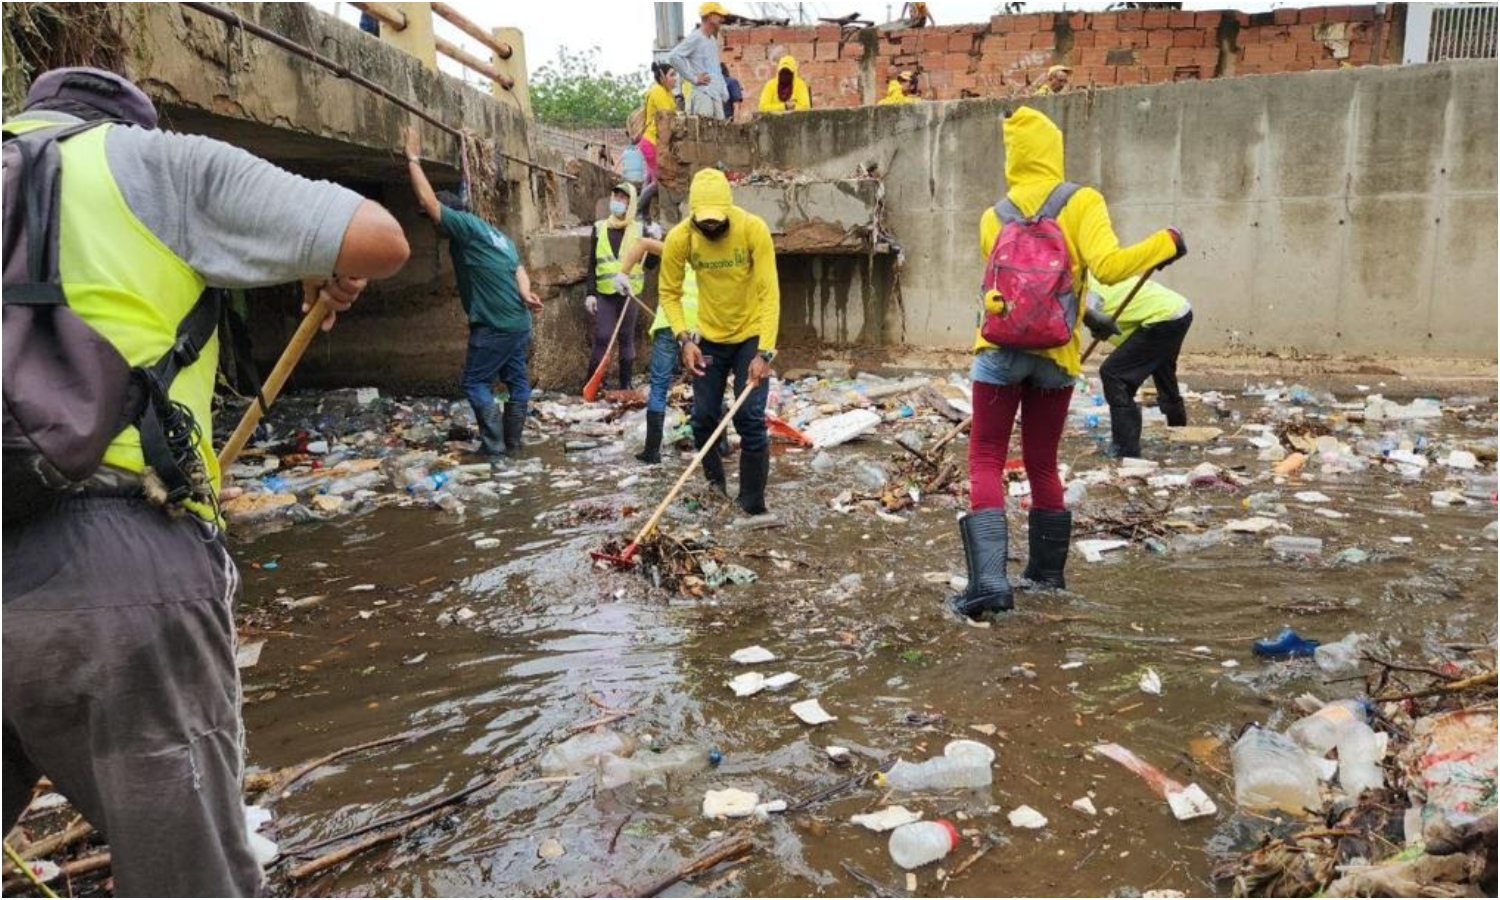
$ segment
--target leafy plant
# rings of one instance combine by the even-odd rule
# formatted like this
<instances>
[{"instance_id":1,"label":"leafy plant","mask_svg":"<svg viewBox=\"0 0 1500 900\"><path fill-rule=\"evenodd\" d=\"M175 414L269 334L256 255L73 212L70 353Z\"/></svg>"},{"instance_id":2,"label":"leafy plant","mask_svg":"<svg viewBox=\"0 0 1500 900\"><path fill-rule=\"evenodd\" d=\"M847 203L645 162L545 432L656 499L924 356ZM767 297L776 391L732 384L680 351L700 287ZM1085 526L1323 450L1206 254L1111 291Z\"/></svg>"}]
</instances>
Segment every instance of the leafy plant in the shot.
<instances>
[{"instance_id":1,"label":"leafy plant","mask_svg":"<svg viewBox=\"0 0 1500 900\"><path fill-rule=\"evenodd\" d=\"M604 127L624 127L629 114L643 103L650 79L644 66L631 73L617 74L600 69L600 50L596 45L580 52L559 48L556 59L541 66L531 77L529 91L534 116L542 123L562 128L573 129Z\"/></svg>"}]
</instances>

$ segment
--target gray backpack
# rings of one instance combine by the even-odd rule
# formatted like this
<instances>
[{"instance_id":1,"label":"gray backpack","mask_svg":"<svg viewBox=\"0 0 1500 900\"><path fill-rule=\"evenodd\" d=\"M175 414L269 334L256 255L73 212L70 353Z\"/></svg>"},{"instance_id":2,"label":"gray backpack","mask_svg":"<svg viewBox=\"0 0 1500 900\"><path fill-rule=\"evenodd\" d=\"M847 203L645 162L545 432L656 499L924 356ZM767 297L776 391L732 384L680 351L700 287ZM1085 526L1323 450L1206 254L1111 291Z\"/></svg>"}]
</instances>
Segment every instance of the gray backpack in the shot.
<instances>
[{"instance_id":1,"label":"gray backpack","mask_svg":"<svg viewBox=\"0 0 1500 900\"><path fill-rule=\"evenodd\" d=\"M222 292L207 289L177 329L173 348L153 365L132 368L111 342L70 309L59 275L58 209L62 175L60 143L105 122L88 123L3 135L3 519L8 524L26 520L75 490L98 470L109 444L128 426L139 427L145 461L164 486L168 504L210 495L194 440L199 426L185 407L170 400L167 392L177 373L195 362L217 327Z\"/></svg>"}]
</instances>

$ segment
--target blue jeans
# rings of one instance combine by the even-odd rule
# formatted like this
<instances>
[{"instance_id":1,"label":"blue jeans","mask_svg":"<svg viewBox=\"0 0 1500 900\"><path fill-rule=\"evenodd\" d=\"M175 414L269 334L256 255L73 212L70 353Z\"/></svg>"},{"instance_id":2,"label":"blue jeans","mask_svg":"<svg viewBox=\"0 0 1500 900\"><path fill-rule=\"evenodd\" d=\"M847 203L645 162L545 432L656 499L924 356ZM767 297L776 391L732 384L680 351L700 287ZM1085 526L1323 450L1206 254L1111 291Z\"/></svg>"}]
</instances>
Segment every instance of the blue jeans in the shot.
<instances>
[{"instance_id":1,"label":"blue jeans","mask_svg":"<svg viewBox=\"0 0 1500 900\"><path fill-rule=\"evenodd\" d=\"M527 373L527 355L531 340L531 332L505 332L483 325L471 325L462 382L462 387L477 417L482 420L484 411L492 407L495 401L492 385L497 379L508 386L510 402L528 402L531 390Z\"/></svg>"},{"instance_id":2,"label":"blue jeans","mask_svg":"<svg viewBox=\"0 0 1500 900\"><path fill-rule=\"evenodd\" d=\"M653 333L653 339L649 373L650 379L650 388L646 407L648 412L661 413L666 411L668 396L680 366L679 345L670 328L662 328Z\"/></svg>"},{"instance_id":3,"label":"blue jeans","mask_svg":"<svg viewBox=\"0 0 1500 900\"><path fill-rule=\"evenodd\" d=\"M982 350L974 354L970 377L972 381L999 386L1020 384L1046 390L1058 389L1073 386L1074 378L1049 358L1030 352L1000 348Z\"/></svg>"},{"instance_id":4,"label":"blue jeans","mask_svg":"<svg viewBox=\"0 0 1500 900\"><path fill-rule=\"evenodd\" d=\"M732 373L736 398L748 382L749 368L758 351L758 336L736 344L721 344L706 340L699 341L704 358L704 374L694 378L692 424L695 446L702 449L722 419L724 391ZM769 378L760 383L734 417L734 426L741 439L741 451L753 453L767 450L769 443L765 414L769 390Z\"/></svg>"}]
</instances>

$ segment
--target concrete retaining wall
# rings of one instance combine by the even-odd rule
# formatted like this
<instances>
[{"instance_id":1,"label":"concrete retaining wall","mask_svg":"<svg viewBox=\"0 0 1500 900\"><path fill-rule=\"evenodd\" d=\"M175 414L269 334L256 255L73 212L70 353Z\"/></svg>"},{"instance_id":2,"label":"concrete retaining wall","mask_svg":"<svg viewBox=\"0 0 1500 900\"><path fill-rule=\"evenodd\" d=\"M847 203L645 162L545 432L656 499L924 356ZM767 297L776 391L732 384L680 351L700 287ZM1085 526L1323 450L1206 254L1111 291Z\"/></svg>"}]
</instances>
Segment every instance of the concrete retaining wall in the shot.
<instances>
[{"instance_id":1,"label":"concrete retaining wall","mask_svg":"<svg viewBox=\"0 0 1500 900\"><path fill-rule=\"evenodd\" d=\"M1193 348L1496 358L1496 107L1498 74L1493 62L1454 62L1122 88L1033 101L1065 129L1069 177L1101 188L1123 241L1139 240L1154 228L1175 224L1186 233L1191 255L1167 271L1162 280L1191 297L1197 312ZM976 100L774 116L743 127L758 166L840 178L873 161L885 174L885 220L906 251L899 298L888 300L882 341L928 347L960 347L969 341L978 310L978 216L1003 190L1003 152L997 127L1005 102ZM826 342L848 340L849 329L818 334Z\"/></svg>"}]
</instances>

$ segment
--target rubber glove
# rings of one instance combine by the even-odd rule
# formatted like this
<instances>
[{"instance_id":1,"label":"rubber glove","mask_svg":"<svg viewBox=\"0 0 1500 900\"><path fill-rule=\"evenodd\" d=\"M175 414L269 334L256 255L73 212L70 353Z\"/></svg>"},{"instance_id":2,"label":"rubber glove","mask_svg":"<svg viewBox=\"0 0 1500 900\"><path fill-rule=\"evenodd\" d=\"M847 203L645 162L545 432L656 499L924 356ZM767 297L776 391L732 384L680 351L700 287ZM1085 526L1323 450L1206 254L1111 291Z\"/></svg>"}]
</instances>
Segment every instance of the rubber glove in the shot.
<instances>
[{"instance_id":1,"label":"rubber glove","mask_svg":"<svg viewBox=\"0 0 1500 900\"><path fill-rule=\"evenodd\" d=\"M1174 242L1176 249L1175 255L1161 264L1160 268L1164 268L1187 255L1187 246L1184 238L1180 230L1174 227L1166 229Z\"/></svg>"},{"instance_id":2,"label":"rubber glove","mask_svg":"<svg viewBox=\"0 0 1500 900\"><path fill-rule=\"evenodd\" d=\"M626 273L620 272L612 276L613 283L616 293L621 296L630 296L633 292L630 278Z\"/></svg>"},{"instance_id":3,"label":"rubber glove","mask_svg":"<svg viewBox=\"0 0 1500 900\"><path fill-rule=\"evenodd\" d=\"M1105 341L1122 333L1117 322L1111 317L1096 309L1090 308L1084 312L1084 324L1096 340Z\"/></svg>"},{"instance_id":4,"label":"rubber glove","mask_svg":"<svg viewBox=\"0 0 1500 900\"><path fill-rule=\"evenodd\" d=\"M584 304L586 311L591 315L596 314L597 310L598 298L593 295L588 295L585 299Z\"/></svg>"}]
</instances>

